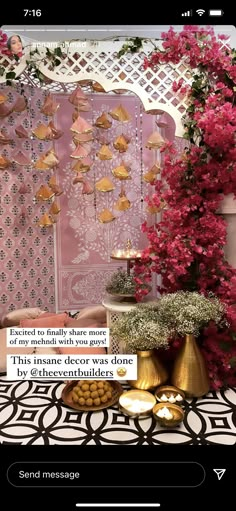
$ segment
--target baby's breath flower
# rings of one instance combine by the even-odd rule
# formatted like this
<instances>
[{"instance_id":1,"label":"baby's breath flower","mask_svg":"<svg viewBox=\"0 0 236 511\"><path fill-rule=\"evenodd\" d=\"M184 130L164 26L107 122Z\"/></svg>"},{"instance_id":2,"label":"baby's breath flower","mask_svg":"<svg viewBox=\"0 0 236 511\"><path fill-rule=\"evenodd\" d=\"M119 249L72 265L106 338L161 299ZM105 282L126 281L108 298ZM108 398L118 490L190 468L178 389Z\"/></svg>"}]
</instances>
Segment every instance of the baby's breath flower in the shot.
<instances>
[{"instance_id":1,"label":"baby's breath flower","mask_svg":"<svg viewBox=\"0 0 236 511\"><path fill-rule=\"evenodd\" d=\"M127 347L130 351L155 349L168 347L168 340L170 336L170 330L168 326L159 321L157 304L156 302L148 304L138 304L135 309L119 316L118 320L116 320L112 326L111 331L112 336L113 336L119 340L125 342Z\"/></svg>"},{"instance_id":2,"label":"baby's breath flower","mask_svg":"<svg viewBox=\"0 0 236 511\"><path fill-rule=\"evenodd\" d=\"M200 329L207 325L211 320L218 324L220 323L225 312L225 306L215 297L208 298L198 292L179 291L179 292L167 294L162 297L159 302L158 309L159 316L162 322L167 325L180 335L184 335L192 333L197 337L200 333Z\"/></svg>"}]
</instances>

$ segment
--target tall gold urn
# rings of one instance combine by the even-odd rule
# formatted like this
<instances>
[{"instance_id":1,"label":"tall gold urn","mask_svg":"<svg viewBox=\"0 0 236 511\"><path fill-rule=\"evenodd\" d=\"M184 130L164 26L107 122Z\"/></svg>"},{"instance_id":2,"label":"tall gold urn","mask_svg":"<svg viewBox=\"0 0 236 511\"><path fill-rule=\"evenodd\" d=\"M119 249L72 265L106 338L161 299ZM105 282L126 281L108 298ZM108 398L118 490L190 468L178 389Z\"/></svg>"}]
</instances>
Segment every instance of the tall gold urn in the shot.
<instances>
[{"instance_id":1,"label":"tall gold urn","mask_svg":"<svg viewBox=\"0 0 236 511\"><path fill-rule=\"evenodd\" d=\"M172 384L184 391L186 396L191 397L200 397L208 393L209 389L209 379L205 361L203 356L197 344L193 334L187 334L184 339L182 345L175 361L171 379Z\"/></svg>"},{"instance_id":2,"label":"tall gold urn","mask_svg":"<svg viewBox=\"0 0 236 511\"><path fill-rule=\"evenodd\" d=\"M138 379L128 381L130 386L138 389L147 390L152 390L166 382L168 378L168 374L166 370L159 361L155 350L146 350L144 351L137 351L137 369Z\"/></svg>"}]
</instances>

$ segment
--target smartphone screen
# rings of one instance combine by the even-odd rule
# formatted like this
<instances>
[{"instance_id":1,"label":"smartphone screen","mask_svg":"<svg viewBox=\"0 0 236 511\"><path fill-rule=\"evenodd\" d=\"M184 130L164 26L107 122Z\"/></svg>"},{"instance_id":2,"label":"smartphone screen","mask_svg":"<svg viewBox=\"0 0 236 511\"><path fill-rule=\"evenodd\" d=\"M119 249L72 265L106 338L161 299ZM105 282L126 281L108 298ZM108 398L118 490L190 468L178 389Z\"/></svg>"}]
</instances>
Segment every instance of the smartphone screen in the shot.
<instances>
[{"instance_id":1,"label":"smartphone screen","mask_svg":"<svg viewBox=\"0 0 236 511\"><path fill-rule=\"evenodd\" d=\"M147 23L127 24L111 22L100 24L87 24L87 16L78 23L72 13L56 13L40 9L17 9L13 18L6 14L1 21L0 44L0 321L0 423L1 489L11 507L17 503L18 509L32 509L34 501L46 508L52 500L56 509L134 508L189 509L193 502L203 506L207 495L214 509L222 509L233 483L236 433L235 412L236 396L234 306L236 205L235 200L235 18L223 9L177 9L170 13L158 8L158 25L145 16Z\"/></svg>"}]
</instances>

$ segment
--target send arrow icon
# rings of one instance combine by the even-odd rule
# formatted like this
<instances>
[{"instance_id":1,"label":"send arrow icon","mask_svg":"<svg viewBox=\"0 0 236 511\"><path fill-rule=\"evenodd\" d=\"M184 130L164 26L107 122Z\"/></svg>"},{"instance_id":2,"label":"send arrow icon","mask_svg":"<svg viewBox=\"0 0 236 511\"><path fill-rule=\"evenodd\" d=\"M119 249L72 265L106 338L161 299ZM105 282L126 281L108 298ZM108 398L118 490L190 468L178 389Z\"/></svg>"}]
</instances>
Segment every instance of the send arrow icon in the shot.
<instances>
[{"instance_id":1,"label":"send arrow icon","mask_svg":"<svg viewBox=\"0 0 236 511\"><path fill-rule=\"evenodd\" d=\"M222 480L221 479L225 473L226 471L226 469L214 469L212 470L216 473L218 480Z\"/></svg>"}]
</instances>

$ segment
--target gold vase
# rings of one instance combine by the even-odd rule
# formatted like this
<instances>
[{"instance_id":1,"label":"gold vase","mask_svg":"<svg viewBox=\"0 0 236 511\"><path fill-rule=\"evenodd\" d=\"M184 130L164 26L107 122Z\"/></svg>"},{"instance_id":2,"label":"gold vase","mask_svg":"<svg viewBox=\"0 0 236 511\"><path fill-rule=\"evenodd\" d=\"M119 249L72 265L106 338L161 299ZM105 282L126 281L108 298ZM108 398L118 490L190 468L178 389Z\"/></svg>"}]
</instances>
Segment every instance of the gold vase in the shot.
<instances>
[{"instance_id":1,"label":"gold vase","mask_svg":"<svg viewBox=\"0 0 236 511\"><path fill-rule=\"evenodd\" d=\"M130 386L138 389L147 390L153 390L158 386L166 382L168 375L165 369L159 361L155 352L155 350L148 350L144 351L137 351L137 369L138 379L128 381Z\"/></svg>"},{"instance_id":2,"label":"gold vase","mask_svg":"<svg viewBox=\"0 0 236 511\"><path fill-rule=\"evenodd\" d=\"M204 358L196 342L193 334L187 334L185 338L175 361L171 380L173 385L183 390L188 397L199 397L208 393L209 389L209 378Z\"/></svg>"}]
</instances>

